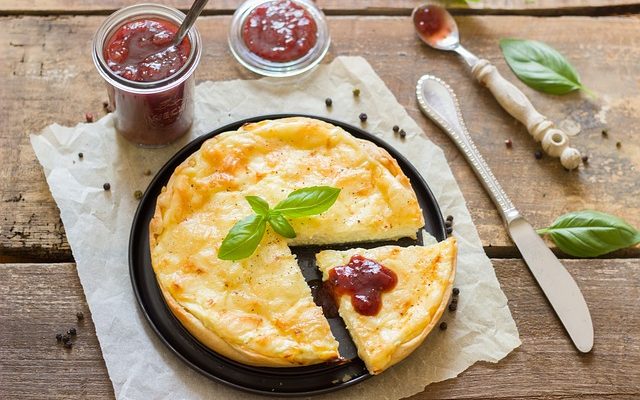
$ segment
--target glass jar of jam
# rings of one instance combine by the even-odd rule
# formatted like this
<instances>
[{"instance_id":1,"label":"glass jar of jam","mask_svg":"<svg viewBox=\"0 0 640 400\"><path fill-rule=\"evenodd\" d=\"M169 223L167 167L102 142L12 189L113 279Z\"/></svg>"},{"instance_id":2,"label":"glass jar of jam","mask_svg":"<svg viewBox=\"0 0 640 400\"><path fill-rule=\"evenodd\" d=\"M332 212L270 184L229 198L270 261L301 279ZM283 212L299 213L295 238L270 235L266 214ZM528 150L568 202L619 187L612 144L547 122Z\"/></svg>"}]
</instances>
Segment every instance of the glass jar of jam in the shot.
<instances>
[{"instance_id":1,"label":"glass jar of jam","mask_svg":"<svg viewBox=\"0 0 640 400\"><path fill-rule=\"evenodd\" d=\"M121 9L107 18L97 32L93 41L93 60L99 72L106 81L110 106L114 109L116 130L126 139L142 146L157 147L171 143L186 134L192 125L194 114L194 73L201 56L201 38L195 27L191 28L181 43L174 45L173 39L185 15L176 9L154 4L141 4Z\"/></svg>"},{"instance_id":2,"label":"glass jar of jam","mask_svg":"<svg viewBox=\"0 0 640 400\"><path fill-rule=\"evenodd\" d=\"M320 62L327 52L330 44L330 37L324 14L311 0L247 0L237 9L232 19L229 34L229 45L232 53L241 64L250 70L262 75L279 77L296 75L311 69Z\"/></svg>"}]
</instances>

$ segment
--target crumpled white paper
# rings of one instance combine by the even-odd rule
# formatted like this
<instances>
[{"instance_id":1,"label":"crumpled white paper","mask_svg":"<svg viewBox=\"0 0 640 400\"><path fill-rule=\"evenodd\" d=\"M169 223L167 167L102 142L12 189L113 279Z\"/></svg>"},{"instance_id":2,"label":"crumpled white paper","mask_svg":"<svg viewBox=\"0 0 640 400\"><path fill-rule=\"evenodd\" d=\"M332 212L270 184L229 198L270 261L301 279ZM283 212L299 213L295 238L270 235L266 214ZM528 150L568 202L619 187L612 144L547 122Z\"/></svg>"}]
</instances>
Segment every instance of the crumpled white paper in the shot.
<instances>
[{"instance_id":1,"label":"crumpled white paper","mask_svg":"<svg viewBox=\"0 0 640 400\"><path fill-rule=\"evenodd\" d=\"M409 358L380 375L340 392L340 396L351 399L396 399L419 393L429 384L456 376L478 360L497 362L520 344L517 330L491 264L484 252L461 193L441 150L429 141L366 61L359 57L338 57L331 64L320 66L312 72L294 80L263 79L247 81L203 82L196 88L196 121L190 137L163 149L142 149L127 142L115 133L112 114L94 123L82 123L72 128L53 124L30 138L33 148L44 169L49 187L58 206L91 312L102 351L117 399L238 399L259 398L212 381L192 370L167 349L157 338L138 309L129 279L127 250L130 226L138 203L132 193L146 188L152 177L143 173L147 168L155 173L171 156L192 138L226 124L246 117L276 113L302 113L326 116L358 126L361 111L369 114L365 129L391 143L415 165L430 186L444 214L455 216L454 233L460 242L456 285L461 291L457 313L446 312L443 318L449 325L446 331L435 330ZM391 132L396 123L408 133L404 141ZM328 96L334 100L330 109L323 103ZM354 97L351 90L360 88L360 97ZM102 187L106 181L112 185L107 193Z\"/></svg>"}]
</instances>

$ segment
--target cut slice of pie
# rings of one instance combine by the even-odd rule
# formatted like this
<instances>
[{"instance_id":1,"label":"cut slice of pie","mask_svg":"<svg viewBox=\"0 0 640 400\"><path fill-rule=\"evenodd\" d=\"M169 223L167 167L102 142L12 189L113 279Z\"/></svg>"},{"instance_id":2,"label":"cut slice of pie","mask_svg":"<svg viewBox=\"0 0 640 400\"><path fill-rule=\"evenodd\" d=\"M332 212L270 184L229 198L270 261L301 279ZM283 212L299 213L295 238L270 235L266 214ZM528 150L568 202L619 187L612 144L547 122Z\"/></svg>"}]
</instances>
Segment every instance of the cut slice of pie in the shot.
<instances>
[{"instance_id":1,"label":"cut slice of pie","mask_svg":"<svg viewBox=\"0 0 640 400\"><path fill-rule=\"evenodd\" d=\"M317 265L323 273L323 278L332 290L342 317L358 350L358 354L372 374L378 374L406 357L419 346L438 321L448 303L455 274L457 246L454 237L428 247L418 246L405 247L387 246L370 249L357 248L344 251L322 251L316 255ZM377 309L376 300L381 303Z\"/></svg>"}]
</instances>

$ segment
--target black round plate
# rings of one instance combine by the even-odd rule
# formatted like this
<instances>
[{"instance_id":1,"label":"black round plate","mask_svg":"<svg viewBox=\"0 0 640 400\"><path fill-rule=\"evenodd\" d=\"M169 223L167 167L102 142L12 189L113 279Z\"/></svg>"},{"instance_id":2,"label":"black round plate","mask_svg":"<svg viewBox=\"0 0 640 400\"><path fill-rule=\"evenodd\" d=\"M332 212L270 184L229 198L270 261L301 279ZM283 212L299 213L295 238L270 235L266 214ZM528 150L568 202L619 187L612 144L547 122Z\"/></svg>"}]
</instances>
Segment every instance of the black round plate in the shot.
<instances>
[{"instance_id":1,"label":"black round plate","mask_svg":"<svg viewBox=\"0 0 640 400\"><path fill-rule=\"evenodd\" d=\"M323 364L305 367L281 368L263 368L244 365L217 354L200 343L181 325L166 305L157 283L150 259L148 236L148 227L155 209L156 199L178 165L199 148L204 141L223 132L236 130L244 124L263 120L305 115L281 114L254 117L229 124L197 138L185 146L162 167L148 187L137 209L130 234L129 249L130 276L137 300L150 325L164 343L179 357L192 368L212 379L242 390L260 394L286 396L295 396L325 393L353 385L370 377L362 361L356 357L343 364ZM357 138L368 140L385 149L395 158L415 190L426 221L425 229L439 241L446 237L443 219L437 203L428 186L416 169L396 150L384 141L356 127L337 121L315 116L308 116L339 126ZM318 247L309 251L293 249L303 267L314 263L313 256ZM418 239L411 242L399 241L401 245L421 243L421 234ZM349 248L350 244L338 246L327 246L319 248ZM344 341L338 337L342 347Z\"/></svg>"}]
</instances>

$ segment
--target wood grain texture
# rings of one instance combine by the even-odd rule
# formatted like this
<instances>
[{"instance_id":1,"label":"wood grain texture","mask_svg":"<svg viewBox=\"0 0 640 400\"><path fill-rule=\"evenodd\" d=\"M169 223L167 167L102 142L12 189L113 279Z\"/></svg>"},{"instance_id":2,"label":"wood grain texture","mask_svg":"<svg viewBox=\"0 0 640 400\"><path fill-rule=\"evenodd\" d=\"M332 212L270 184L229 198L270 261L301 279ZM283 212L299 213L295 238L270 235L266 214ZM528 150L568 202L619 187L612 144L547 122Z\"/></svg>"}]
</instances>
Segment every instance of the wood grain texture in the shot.
<instances>
[{"instance_id":1,"label":"wood grain texture","mask_svg":"<svg viewBox=\"0 0 640 400\"><path fill-rule=\"evenodd\" d=\"M640 2L632 0L484 0L467 3L463 0L441 0L440 3L448 6L457 13L472 14L520 14L543 15L596 15L626 13L640 10ZM63 14L106 14L137 2L130 0L111 0L105 1L89 0L6 0L0 4L0 14L31 14L40 15ZM315 2L328 14L395 15L408 15L414 7L425 2L422 0L318 0ZM205 9L204 14L231 14L244 0L219 0L209 2ZM188 9L193 2L190 0L179 0L171 2L171 6L184 10Z\"/></svg>"},{"instance_id":2,"label":"wood grain texture","mask_svg":"<svg viewBox=\"0 0 640 400\"><path fill-rule=\"evenodd\" d=\"M572 139L572 144L590 157L588 165L575 172L566 172L555 159L534 160L534 152L538 148L523 126L501 109L486 89L474 82L463 63L453 55L432 50L417 42L407 17L333 17L329 19L333 43L325 63L340 55L359 55L366 58L431 140L442 147L465 197L483 243L490 255L502 257L517 254L505 231L494 207L464 160L449 139L420 113L414 97L414 84L423 73L431 73L448 81L460 97L464 116L480 150L516 205L535 227L547 226L558 216L569 211L590 208L622 216L635 226L640 226L640 136L637 131L640 124L640 65L636 62L640 57L640 19L619 17L597 18L573 17L544 19L528 17L458 17L462 35L468 48L495 64L502 74L525 92L539 111L557 123L569 117L582 125L582 133ZM72 259L56 206L50 195L42 172L29 143L28 134L39 131L52 122L71 126L84 119L87 110L100 117L106 92L89 56L91 39L103 17L1 17L0 43L7 45L0 61L0 74L5 77L0 89L0 156L4 164L0 172L0 257L18 257L22 260L62 261ZM517 81L504 62L497 44L498 38L511 36L543 40L564 53L582 75L583 82L599 95L595 99L576 93L561 97L537 93ZM255 79L254 75L243 69L229 53L226 42L228 16L203 17L198 23L205 45L203 58L197 73L198 80ZM618 254L637 257L640 249L634 248ZM77 46L68 46L70 34L77 40ZM509 138L514 142L511 149L505 148L504 141ZM600 133L605 127L609 132L606 138Z\"/></svg>"},{"instance_id":3,"label":"wood grain texture","mask_svg":"<svg viewBox=\"0 0 640 400\"><path fill-rule=\"evenodd\" d=\"M637 310L640 306L640 259L614 260L566 261L566 265L578 282L591 309L596 339L593 352L587 355L578 354L521 260L492 260L520 333L523 345L497 364L478 363L455 379L431 385L423 393L413 396L414 400L439 399L505 399L509 398L550 399L586 398L591 399L631 399L640 396L640 317ZM0 398L41 399L76 398L112 398L113 394L74 264L2 264L0 268L0 310ZM56 344L55 333L70 326L78 326L79 333L73 350L67 350ZM76 324L75 313L80 309L86 316L82 323ZM443 318L451 324L456 314L448 312ZM460 307L466 301L474 301L460 293ZM449 334L438 330L431 334Z\"/></svg>"}]
</instances>

